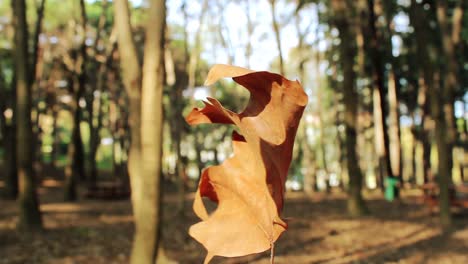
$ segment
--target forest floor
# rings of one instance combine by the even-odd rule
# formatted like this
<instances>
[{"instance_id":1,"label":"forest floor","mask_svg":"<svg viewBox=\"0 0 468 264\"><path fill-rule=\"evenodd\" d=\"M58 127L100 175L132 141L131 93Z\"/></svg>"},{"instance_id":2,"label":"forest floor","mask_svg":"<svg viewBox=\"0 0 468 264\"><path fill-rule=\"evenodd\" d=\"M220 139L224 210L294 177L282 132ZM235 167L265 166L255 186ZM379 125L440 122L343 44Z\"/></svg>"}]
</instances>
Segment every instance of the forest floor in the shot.
<instances>
[{"instance_id":1,"label":"forest floor","mask_svg":"<svg viewBox=\"0 0 468 264\"><path fill-rule=\"evenodd\" d=\"M438 225L438 216L429 212L428 208L419 202L419 191L406 191L399 202L388 203L379 195L366 195L371 215L358 219L349 218L346 214L346 200L343 194L318 194L307 196L301 193L288 193L283 216L290 219L289 228L277 242L275 263L410 263L468 263L468 212L464 211L456 212L454 216L455 227L452 232L443 233ZM16 202L0 200L0 264L50 263L54 264L103 263L128 263L133 231L133 227L130 202L126 200L114 201L103 201L82 199L74 203L61 202L61 185L50 182L39 190L45 230L37 234L21 235L14 229L18 212ZM198 221L191 209L192 194L186 197L186 217L175 217L173 212L176 202L175 194L167 194L164 200L165 209L164 244L167 255L181 264L202 263L205 253L204 248L188 236L187 231L190 225ZM211 263L269 263L269 252L256 255L233 259L215 258Z\"/></svg>"}]
</instances>

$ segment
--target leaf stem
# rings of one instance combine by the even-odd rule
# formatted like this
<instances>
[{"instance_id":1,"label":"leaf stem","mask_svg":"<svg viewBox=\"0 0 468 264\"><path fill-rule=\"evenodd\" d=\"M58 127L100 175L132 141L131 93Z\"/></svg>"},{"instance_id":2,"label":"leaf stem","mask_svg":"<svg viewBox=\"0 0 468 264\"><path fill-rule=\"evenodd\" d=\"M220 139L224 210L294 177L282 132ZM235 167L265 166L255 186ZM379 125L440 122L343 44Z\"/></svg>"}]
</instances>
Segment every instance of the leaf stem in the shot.
<instances>
[{"instance_id":1,"label":"leaf stem","mask_svg":"<svg viewBox=\"0 0 468 264\"><path fill-rule=\"evenodd\" d=\"M271 242L271 246L270 257L270 264L274 264L274 252L275 254L274 247L274 242Z\"/></svg>"}]
</instances>

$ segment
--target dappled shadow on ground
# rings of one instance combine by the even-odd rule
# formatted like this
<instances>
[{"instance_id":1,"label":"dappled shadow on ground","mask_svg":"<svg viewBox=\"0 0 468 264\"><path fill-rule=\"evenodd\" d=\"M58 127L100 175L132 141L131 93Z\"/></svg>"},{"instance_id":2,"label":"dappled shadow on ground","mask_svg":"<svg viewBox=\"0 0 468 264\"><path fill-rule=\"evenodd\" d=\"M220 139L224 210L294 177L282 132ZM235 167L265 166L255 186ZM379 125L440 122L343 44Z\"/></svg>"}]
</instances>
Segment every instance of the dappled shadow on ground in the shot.
<instances>
[{"instance_id":1,"label":"dappled shadow on ground","mask_svg":"<svg viewBox=\"0 0 468 264\"><path fill-rule=\"evenodd\" d=\"M442 233L438 226L438 219L411 196L407 196L398 203L389 203L376 196L369 197L368 204L372 214L364 218L354 219L346 216L346 201L343 194L324 195L320 194L309 196L295 193L287 195L284 216L288 218L289 228L276 243L276 263L380 263L393 262L416 263L468 263L468 220L468 215L463 212L455 216L455 227L451 233ZM75 203L60 202L60 188L50 187L40 189L44 221L46 230L39 234L21 235L15 231L14 227L17 220L17 210L15 201L1 201L0 224L0 263L128 263L133 229L130 201L109 201L81 200ZM205 253L203 247L187 235L187 231L190 226L198 221L191 211L191 195L187 196L185 217L175 216L174 211L176 202L175 195L170 194L165 197L164 245L169 256L183 264L202 263ZM211 263L269 263L269 251L261 254L234 259L216 258Z\"/></svg>"}]
</instances>

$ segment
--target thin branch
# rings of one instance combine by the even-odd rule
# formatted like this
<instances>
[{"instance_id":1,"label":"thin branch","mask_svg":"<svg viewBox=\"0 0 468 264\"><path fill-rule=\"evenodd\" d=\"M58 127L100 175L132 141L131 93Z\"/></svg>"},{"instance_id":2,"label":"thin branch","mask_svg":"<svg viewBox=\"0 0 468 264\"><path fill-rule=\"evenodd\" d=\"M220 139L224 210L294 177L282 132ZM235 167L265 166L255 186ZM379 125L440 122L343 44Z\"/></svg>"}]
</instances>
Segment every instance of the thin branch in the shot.
<instances>
[{"instance_id":1,"label":"thin branch","mask_svg":"<svg viewBox=\"0 0 468 264\"><path fill-rule=\"evenodd\" d=\"M41 0L39 7L37 9L37 18L35 26L34 37L33 36L32 59L30 68L31 70L31 74L29 80L30 84L32 84L35 80L36 76L36 72L38 57L39 42L39 38L41 33L42 23L44 15L45 4L46 0Z\"/></svg>"}]
</instances>

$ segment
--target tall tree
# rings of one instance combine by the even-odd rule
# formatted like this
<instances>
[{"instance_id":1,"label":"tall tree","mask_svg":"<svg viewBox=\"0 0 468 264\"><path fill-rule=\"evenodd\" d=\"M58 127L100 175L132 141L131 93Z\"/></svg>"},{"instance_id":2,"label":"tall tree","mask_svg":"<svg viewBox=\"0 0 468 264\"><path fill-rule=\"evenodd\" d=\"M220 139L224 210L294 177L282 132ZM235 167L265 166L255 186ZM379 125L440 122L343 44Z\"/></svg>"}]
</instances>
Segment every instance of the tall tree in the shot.
<instances>
[{"instance_id":1,"label":"tall tree","mask_svg":"<svg viewBox=\"0 0 468 264\"><path fill-rule=\"evenodd\" d=\"M433 90L431 94L431 105L436 125L435 134L438 153L438 171L440 194L439 200L441 224L447 229L451 226L450 199L449 187L452 179L453 155L453 149L457 135L454 116L454 106L455 98L454 94L458 86L457 78L458 66L455 50L455 44L459 34L463 15L462 0L457 1L458 4L454 13L453 19L450 24L448 16L448 1L444 0L440 0L436 2L436 8L437 19L442 40L442 47L440 57L445 67L441 72L442 84L438 90Z\"/></svg>"},{"instance_id":2,"label":"tall tree","mask_svg":"<svg viewBox=\"0 0 468 264\"><path fill-rule=\"evenodd\" d=\"M5 185L3 197L7 199L16 199L18 194L18 180L16 158L16 117L13 111L16 99L16 91L15 87L16 83L14 79L12 84L7 84L3 78L0 82L0 98L8 98L8 100L2 100L0 108L2 135L2 145L4 152L9 154L5 155L4 153L3 172ZM8 108L10 110L7 112L6 112Z\"/></svg>"},{"instance_id":3,"label":"tall tree","mask_svg":"<svg viewBox=\"0 0 468 264\"><path fill-rule=\"evenodd\" d=\"M333 13L333 24L337 27L341 41L339 45L340 62L343 74L342 88L344 96L343 100L345 108L345 118L344 122L346 138L345 147L347 158L347 166L349 177L348 213L353 216L360 216L368 212L361 193L363 176L360 168L356 151L357 141L357 106L358 94L355 86L356 78L356 74L353 68L356 55L355 30L351 16L354 9L353 5L346 1L336 0L331 0L331 6Z\"/></svg>"},{"instance_id":4,"label":"tall tree","mask_svg":"<svg viewBox=\"0 0 468 264\"><path fill-rule=\"evenodd\" d=\"M424 183L435 180L433 178L430 161L431 150L430 133L433 130L431 125L429 91L434 89L435 83L433 79L434 74L433 57L434 52L430 44L434 42L430 37L428 30L426 21L429 21L428 15L421 6L413 0L412 1L409 14L412 26L415 28L414 34L414 50L416 51L416 55L421 61L418 65L418 78L417 105L421 118L421 122L418 128L416 128L416 135L422 146L422 155L423 175Z\"/></svg>"},{"instance_id":5,"label":"tall tree","mask_svg":"<svg viewBox=\"0 0 468 264\"><path fill-rule=\"evenodd\" d=\"M386 116L388 112L388 108L386 105L386 96L387 94L384 79L384 61L382 57L382 52L380 48L380 44L383 40L381 34L377 29L376 24L378 17L376 16L374 0L368 0L368 27L370 40L369 45L369 56L371 60L372 66L373 94L373 103L376 150L378 157L380 185L383 189L383 181L385 176L393 177L393 173L391 169L389 151L389 132L386 120Z\"/></svg>"},{"instance_id":6,"label":"tall tree","mask_svg":"<svg viewBox=\"0 0 468 264\"><path fill-rule=\"evenodd\" d=\"M285 72L283 58L283 53L281 43L281 35L280 28L276 13L276 0L270 0L271 13L272 19L272 25L275 36L276 43L279 54L278 56L279 58L279 70L281 75L285 75Z\"/></svg>"},{"instance_id":7,"label":"tall tree","mask_svg":"<svg viewBox=\"0 0 468 264\"><path fill-rule=\"evenodd\" d=\"M392 52L393 46L391 39L395 34L394 12L396 3L392 1L385 1L379 0L376 14L384 18L385 23L382 27L383 34L382 32L384 47L384 54L386 59L391 66L388 70L387 77L388 103L389 135L389 147L388 151L390 158L391 176L396 177L403 184L402 169L402 155L400 119L399 103L400 101L400 75L397 69L400 69L399 62Z\"/></svg>"},{"instance_id":8,"label":"tall tree","mask_svg":"<svg viewBox=\"0 0 468 264\"><path fill-rule=\"evenodd\" d=\"M28 75L29 71L28 52L27 44L28 42L28 34L26 16L26 5L25 0L12 0L13 9L15 20L15 60L16 82L16 122L17 138L16 142L17 156L17 165L19 185L19 204L20 208L18 228L24 230L37 230L42 228L42 221L36 190L36 186L32 164L33 158L32 144L33 142L32 134L31 111L31 85Z\"/></svg>"},{"instance_id":9,"label":"tall tree","mask_svg":"<svg viewBox=\"0 0 468 264\"><path fill-rule=\"evenodd\" d=\"M100 92L99 100L97 110L97 119L94 106L94 89L89 89L85 96L88 115L88 124L90 133L88 163L90 167L88 177L88 186L92 188L96 185L97 175L98 174L96 157L100 139L99 133L102 126L102 94L105 84L105 75L109 69L108 65L110 64L112 58L112 54L114 50L115 39L112 35L108 44L102 53L99 51L99 45L101 38L105 31L106 17L108 5L107 0L102 0L102 10L97 23L96 36L93 49L94 53L94 60L97 65L97 73L95 78L96 84L96 90ZM99 57L104 57L103 59L99 59Z\"/></svg>"},{"instance_id":10,"label":"tall tree","mask_svg":"<svg viewBox=\"0 0 468 264\"><path fill-rule=\"evenodd\" d=\"M194 47L190 53L190 59L188 68L189 72L188 86L192 93L196 83L196 74L199 64L200 55L202 51L202 28L207 12L208 14L209 5L208 7L209 1L207 0L203 0L203 1L200 13L198 17L198 27L195 33ZM183 10L185 18L183 23L188 23L187 18L185 7L186 3L187 4L185 0L183 4L184 5ZM185 35L185 39L187 39L187 35ZM187 34L186 30L184 33Z\"/></svg>"},{"instance_id":11,"label":"tall tree","mask_svg":"<svg viewBox=\"0 0 468 264\"><path fill-rule=\"evenodd\" d=\"M68 147L68 152L67 154L69 162L65 170L65 174L64 199L68 201L73 201L77 199L77 182L79 178L83 179L85 174L84 163L84 153L83 144L80 127L82 113L79 104L79 100L84 97L85 89L86 75L85 68L87 59L86 48L86 28L87 20L85 4L84 0L80 0L80 23L77 23L75 30L79 33L81 41L77 50L72 49L71 54L71 65L65 65L68 72L68 81L70 93L72 94L73 99L71 103L71 109L73 120L72 133L72 137Z\"/></svg>"},{"instance_id":12,"label":"tall tree","mask_svg":"<svg viewBox=\"0 0 468 264\"><path fill-rule=\"evenodd\" d=\"M309 137L307 134L307 125L304 121L298 131L298 141L301 142L302 157L301 162L302 167L304 170L303 177L304 193L313 193L316 189L316 161L309 142ZM304 88L307 87L306 78L306 64L311 58L308 56L304 56L304 54L307 50L305 39L308 34L309 34L312 23L305 29L301 29L300 22L302 17L299 8L296 12L295 26L298 39L297 49L299 58L298 69L299 78ZM320 78L318 74L319 69L316 67L316 81L320 82ZM250 27L248 22L248 31L250 31L249 27ZM247 0L247 5L250 2ZM320 62L316 61L317 65ZM307 115L307 108L305 111ZM249 46L251 45L249 40ZM317 52L317 58L318 56L318 50Z\"/></svg>"},{"instance_id":13,"label":"tall tree","mask_svg":"<svg viewBox=\"0 0 468 264\"><path fill-rule=\"evenodd\" d=\"M164 80L163 58L165 22L166 9L164 0L151 0L149 10L144 51L143 69L140 68L135 44L132 34L128 2L124 0L115 0L115 23L118 34L118 45L121 58L121 66L124 84L130 99L130 108L131 142L128 165L132 191L132 201L135 224L135 232L132 250L131 263L136 264L151 264L155 262L158 253L160 222L160 189L161 169L162 115L162 93Z\"/></svg>"}]
</instances>

